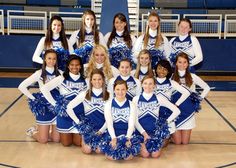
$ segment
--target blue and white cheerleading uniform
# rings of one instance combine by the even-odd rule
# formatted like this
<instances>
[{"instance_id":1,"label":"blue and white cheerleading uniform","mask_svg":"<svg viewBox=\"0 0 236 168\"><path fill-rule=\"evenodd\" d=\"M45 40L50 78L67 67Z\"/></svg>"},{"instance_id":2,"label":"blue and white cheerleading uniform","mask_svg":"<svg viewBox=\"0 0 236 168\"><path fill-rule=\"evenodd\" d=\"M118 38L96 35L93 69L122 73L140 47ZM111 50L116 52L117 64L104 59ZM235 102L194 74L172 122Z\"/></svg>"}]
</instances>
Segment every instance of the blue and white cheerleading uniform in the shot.
<instances>
[{"instance_id":1,"label":"blue and white cheerleading uniform","mask_svg":"<svg viewBox=\"0 0 236 168\"><path fill-rule=\"evenodd\" d=\"M66 111L67 106L70 101L75 98L75 96L79 94L82 91L86 90L87 86L87 85L84 79L80 75L75 75L70 72L68 77L70 78L66 79L62 76L60 76L56 78L50 82L45 85L41 90L44 95L49 102L55 107L58 113L57 118L57 128L58 132L63 133L79 133L77 129L76 129L72 119L69 116ZM83 104L81 104L74 108L76 112L77 117L81 119L84 115L84 111ZM56 87L59 87L60 94L61 96L56 99L57 100L53 99L49 92L52 89Z\"/></svg>"},{"instance_id":2,"label":"blue and white cheerleading uniform","mask_svg":"<svg viewBox=\"0 0 236 168\"><path fill-rule=\"evenodd\" d=\"M132 137L135 127L135 123L136 113L135 108L131 101L130 101L126 99L124 101L120 102L115 98L113 99L108 101L105 105L104 113L108 131L109 134L103 143L101 147L102 150L106 155L111 157L116 160L125 159L131 156L137 155L139 153L141 145L136 140L135 142L135 137ZM110 141L115 138L117 138L117 145L115 149L111 148ZM131 147L127 147L125 143L126 143L127 139L130 139L131 143Z\"/></svg>"},{"instance_id":3,"label":"blue and white cheerleading uniform","mask_svg":"<svg viewBox=\"0 0 236 168\"><path fill-rule=\"evenodd\" d=\"M181 36L175 37L170 40L170 43L171 51L169 59L172 64L173 65L174 65L176 57L180 52L183 52L187 54L189 58L190 62L190 66L192 67L196 65L202 61L203 60L203 56L200 44L196 37L191 35L184 35L186 36Z\"/></svg>"},{"instance_id":4,"label":"blue and white cheerleading uniform","mask_svg":"<svg viewBox=\"0 0 236 168\"><path fill-rule=\"evenodd\" d=\"M56 124L56 115L57 115L54 108L50 106L50 104L44 97L41 92L31 94L27 88L32 84L38 82L40 88L44 85L42 75L42 69L41 69L39 70L38 70L33 74L22 82L18 87L18 88L22 93L28 97L29 105L31 110L35 116L36 119L36 123L40 125L47 125ZM55 73L54 68L46 67L46 79L45 83L49 82L52 79L56 77ZM56 88L52 90L51 93L53 97L55 97L60 94L59 93L58 88L57 90Z\"/></svg>"},{"instance_id":5,"label":"blue and white cheerleading uniform","mask_svg":"<svg viewBox=\"0 0 236 168\"><path fill-rule=\"evenodd\" d=\"M158 48L155 48L155 44L157 35L156 29L155 31L150 29L149 30L149 39L146 50L147 49L150 52L152 60L152 69L155 69L155 67L158 62L159 61L164 59L168 59L170 53L170 49L168 39L164 36L162 34L163 41L159 46ZM137 39L133 48L134 58L134 62L137 63L137 61L138 55L141 50L145 49L144 46L144 38L145 34L143 34Z\"/></svg>"},{"instance_id":6,"label":"blue and white cheerleading uniform","mask_svg":"<svg viewBox=\"0 0 236 168\"><path fill-rule=\"evenodd\" d=\"M126 81L128 88L128 90L126 94L126 98L129 100L132 100L134 96L138 95L140 94L142 90L140 81L137 79L131 76L126 76L126 77L119 75L117 77L111 78L108 84L108 91L110 92L111 96L114 96L114 89L113 91L114 84L116 80L122 80Z\"/></svg>"},{"instance_id":7,"label":"blue and white cheerleading uniform","mask_svg":"<svg viewBox=\"0 0 236 168\"><path fill-rule=\"evenodd\" d=\"M65 70L66 63L69 58L70 53L74 52L72 47L69 43L69 40L68 43L68 47L69 51L64 49L62 45L61 39L59 34L53 34L51 49L53 49L57 52L58 60L57 58L58 64L58 68L63 71ZM33 56L32 61L41 64L43 64L43 59L45 51L46 50L44 45L46 37L42 37L38 44Z\"/></svg>"},{"instance_id":8,"label":"blue and white cheerleading uniform","mask_svg":"<svg viewBox=\"0 0 236 168\"><path fill-rule=\"evenodd\" d=\"M84 64L88 62L91 55L92 50L95 44L94 37L94 33L93 35L92 29L86 28L85 34L85 38L83 43L82 44L78 44L79 38L80 30L73 32L69 40L70 43L73 47L76 44L78 48L75 49L74 52L77 56L81 57ZM105 48L106 46L105 42L104 37L100 31L99 34L99 44L103 45Z\"/></svg>"},{"instance_id":9,"label":"blue and white cheerleading uniform","mask_svg":"<svg viewBox=\"0 0 236 168\"><path fill-rule=\"evenodd\" d=\"M85 91L79 94L69 103L67 107L67 111L68 115L72 118L75 123L79 125L81 122L76 115L73 109L78 105L83 102L85 116L88 120L87 124L90 124L86 127L92 127L86 130L91 130L93 131L85 132L83 134L83 138L84 142L88 145L94 150L98 147L101 142L102 138L102 135L95 135L98 131L102 133L104 133L106 129L106 127L104 115L104 106L105 102L103 99L103 92L102 88L100 89L92 88L92 91L91 100L87 100L85 97L87 93L87 91Z\"/></svg>"},{"instance_id":10,"label":"blue and white cheerleading uniform","mask_svg":"<svg viewBox=\"0 0 236 168\"><path fill-rule=\"evenodd\" d=\"M181 113L179 116L176 121L176 126L177 130L186 130L193 129L196 125L194 112L196 111L194 104L194 103L198 103L196 101L194 102L190 102L194 105L191 106L191 108L187 108L183 113L181 109ZM196 75L192 73L191 74L191 78L192 76L193 83L189 89L185 84L185 80L184 75L185 75L185 71L178 71L179 74L181 78L180 79L180 83L187 88L191 93L190 98L191 100L192 94L199 94L197 93L196 92L196 88L195 90L196 85L200 86L203 90L201 94L199 96L201 100L207 95L210 90L210 88L207 84L207 83L202 80L201 78ZM194 114L190 116L186 115L186 113L188 114L187 110L188 110ZM188 104L190 104L189 102Z\"/></svg>"},{"instance_id":11,"label":"blue and white cheerleading uniform","mask_svg":"<svg viewBox=\"0 0 236 168\"><path fill-rule=\"evenodd\" d=\"M187 90L176 82L172 80L165 78L158 78L157 76L156 85L155 94L160 95L158 94L165 96L166 98L177 106L179 107L185 100L190 94L189 94L188 90ZM167 118L171 113L172 112L165 108L162 108L160 111L160 117ZM182 95L174 103L172 100L172 96L177 93L178 92ZM170 128L170 132L171 134L175 132L175 125L173 121L169 126Z\"/></svg>"},{"instance_id":12,"label":"blue and white cheerleading uniform","mask_svg":"<svg viewBox=\"0 0 236 168\"><path fill-rule=\"evenodd\" d=\"M126 58L130 60L132 63L132 67L134 67L133 56L132 51L132 47L134 44L135 40L136 40L134 36L130 35L131 37L132 44L131 48L128 47L124 40L123 35L123 31L121 32L116 31L116 35L109 46L108 47L109 56L111 64L115 67L118 68L119 64L120 61ZM111 34L111 32L110 32L105 35L105 42L107 43L109 38Z\"/></svg>"},{"instance_id":13,"label":"blue and white cheerleading uniform","mask_svg":"<svg viewBox=\"0 0 236 168\"><path fill-rule=\"evenodd\" d=\"M162 96L158 96L153 93L146 93L144 92L139 96L134 97L133 101L132 101L137 108L137 114L136 127L140 134L142 134L145 132L152 138L146 142L145 143L147 149L150 153L153 152L159 151L162 147L164 139L168 138L170 134L167 123L169 123L175 119L180 113L179 109L165 98ZM171 115L166 119L159 118L159 114L160 106L166 107L172 111Z\"/></svg>"},{"instance_id":14,"label":"blue and white cheerleading uniform","mask_svg":"<svg viewBox=\"0 0 236 168\"><path fill-rule=\"evenodd\" d=\"M140 66L139 76L138 80L139 78L139 81L142 81L143 78L148 75L148 67L146 67ZM132 70L131 72L131 76L134 76L136 71L137 70Z\"/></svg>"}]
</instances>

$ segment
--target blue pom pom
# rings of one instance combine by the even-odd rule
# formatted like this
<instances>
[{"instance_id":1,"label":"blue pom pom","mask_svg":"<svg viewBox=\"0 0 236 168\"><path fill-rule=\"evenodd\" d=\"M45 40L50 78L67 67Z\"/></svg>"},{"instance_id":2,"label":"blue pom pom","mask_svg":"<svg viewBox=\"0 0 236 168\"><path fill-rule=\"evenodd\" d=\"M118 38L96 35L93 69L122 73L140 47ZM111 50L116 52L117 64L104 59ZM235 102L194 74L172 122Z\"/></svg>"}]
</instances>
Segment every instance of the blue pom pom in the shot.
<instances>
[{"instance_id":1,"label":"blue pom pom","mask_svg":"<svg viewBox=\"0 0 236 168\"><path fill-rule=\"evenodd\" d=\"M56 97L56 103L55 110L58 114L58 115L66 117L69 117L66 111L67 107L67 105L68 105L70 101L65 98L64 96L60 95Z\"/></svg>"},{"instance_id":2,"label":"blue pom pom","mask_svg":"<svg viewBox=\"0 0 236 168\"><path fill-rule=\"evenodd\" d=\"M84 118L79 122L81 123L75 124L77 123L73 122L74 127L78 130L79 133L83 135L88 134L92 132L93 132L93 128L90 124L90 123L89 119L85 118Z\"/></svg>"},{"instance_id":3,"label":"blue pom pom","mask_svg":"<svg viewBox=\"0 0 236 168\"><path fill-rule=\"evenodd\" d=\"M83 63L88 63L89 61L90 56L93 48L93 45L90 43L86 43L85 45L81 46L81 47L74 50L74 53L78 56L82 58Z\"/></svg>"},{"instance_id":4,"label":"blue pom pom","mask_svg":"<svg viewBox=\"0 0 236 168\"><path fill-rule=\"evenodd\" d=\"M56 53L57 51L58 61L58 68L62 70L65 70L66 68L66 63L69 58L70 53L68 52L70 51L63 49L65 48L55 48Z\"/></svg>"},{"instance_id":5,"label":"blue pom pom","mask_svg":"<svg viewBox=\"0 0 236 168\"><path fill-rule=\"evenodd\" d=\"M37 116L41 115L45 115L46 112L50 112L55 113L54 107L48 102L42 94L43 93L33 93L33 95L35 98L34 100L30 99L28 99L28 103L29 107L34 115Z\"/></svg>"},{"instance_id":6,"label":"blue pom pom","mask_svg":"<svg viewBox=\"0 0 236 168\"><path fill-rule=\"evenodd\" d=\"M189 98L190 98L190 99L194 105L194 108L195 112L199 112L201 109L200 102L201 104L202 98L198 93L192 92Z\"/></svg>"}]
</instances>

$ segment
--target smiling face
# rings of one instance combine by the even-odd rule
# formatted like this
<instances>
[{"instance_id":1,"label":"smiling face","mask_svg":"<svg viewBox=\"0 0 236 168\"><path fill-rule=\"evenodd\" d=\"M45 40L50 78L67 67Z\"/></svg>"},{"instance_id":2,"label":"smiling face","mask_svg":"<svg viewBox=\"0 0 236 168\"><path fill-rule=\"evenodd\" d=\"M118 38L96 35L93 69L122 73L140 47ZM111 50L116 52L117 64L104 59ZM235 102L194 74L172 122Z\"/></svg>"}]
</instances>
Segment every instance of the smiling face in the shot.
<instances>
[{"instance_id":1,"label":"smiling face","mask_svg":"<svg viewBox=\"0 0 236 168\"><path fill-rule=\"evenodd\" d=\"M182 57L178 57L176 63L176 67L179 68L177 69L182 71L187 69L189 65L188 60L187 59Z\"/></svg>"},{"instance_id":2,"label":"smiling face","mask_svg":"<svg viewBox=\"0 0 236 168\"><path fill-rule=\"evenodd\" d=\"M62 24L61 21L57 20L53 20L51 26L52 32L56 34L60 33L62 28Z\"/></svg>"},{"instance_id":3,"label":"smiling face","mask_svg":"<svg viewBox=\"0 0 236 168\"><path fill-rule=\"evenodd\" d=\"M142 83L142 87L145 93L152 93L155 87L154 79L152 78L146 78L148 79L144 79L144 81Z\"/></svg>"},{"instance_id":4,"label":"smiling face","mask_svg":"<svg viewBox=\"0 0 236 168\"><path fill-rule=\"evenodd\" d=\"M117 17L116 16L114 24L116 31L120 31L119 32L123 31L126 25L126 23L122 21Z\"/></svg>"},{"instance_id":5,"label":"smiling face","mask_svg":"<svg viewBox=\"0 0 236 168\"><path fill-rule=\"evenodd\" d=\"M80 62L79 61L75 59L76 60L73 60L70 62L68 67L70 72L73 74L77 75L77 73L78 75L81 68Z\"/></svg>"},{"instance_id":6,"label":"smiling face","mask_svg":"<svg viewBox=\"0 0 236 168\"><path fill-rule=\"evenodd\" d=\"M149 28L153 29L151 30L156 30L158 28L159 24L159 22L158 17L154 16L150 16L148 20L148 24Z\"/></svg>"},{"instance_id":7,"label":"smiling face","mask_svg":"<svg viewBox=\"0 0 236 168\"><path fill-rule=\"evenodd\" d=\"M57 55L54 53L47 53L49 54L45 55L45 58L46 66L50 67L54 67L56 63L57 59Z\"/></svg>"},{"instance_id":8,"label":"smiling face","mask_svg":"<svg viewBox=\"0 0 236 168\"><path fill-rule=\"evenodd\" d=\"M178 27L178 30L179 34L183 36L189 34L189 33L191 30L190 24L186 21L181 21Z\"/></svg>"},{"instance_id":9,"label":"smiling face","mask_svg":"<svg viewBox=\"0 0 236 168\"><path fill-rule=\"evenodd\" d=\"M95 21L93 15L91 15L87 14L85 17L85 23L86 27L91 28L93 27Z\"/></svg>"},{"instance_id":10,"label":"smiling face","mask_svg":"<svg viewBox=\"0 0 236 168\"><path fill-rule=\"evenodd\" d=\"M131 67L130 62L126 61L121 61L123 62L120 62L119 70L121 75L125 77L130 75L131 69L132 71Z\"/></svg>"},{"instance_id":11,"label":"smiling face","mask_svg":"<svg viewBox=\"0 0 236 168\"><path fill-rule=\"evenodd\" d=\"M157 74L159 78L165 78L167 76L168 72L168 70L160 65L158 65L156 71Z\"/></svg>"},{"instance_id":12,"label":"smiling face","mask_svg":"<svg viewBox=\"0 0 236 168\"><path fill-rule=\"evenodd\" d=\"M91 83L94 88L99 89L103 87L103 83L104 83L102 76L99 74L94 74L91 79Z\"/></svg>"},{"instance_id":13,"label":"smiling face","mask_svg":"<svg viewBox=\"0 0 236 168\"><path fill-rule=\"evenodd\" d=\"M105 51L102 49L97 49L94 51L94 55L95 61L96 63L100 64L104 63L105 59Z\"/></svg>"},{"instance_id":14,"label":"smiling face","mask_svg":"<svg viewBox=\"0 0 236 168\"><path fill-rule=\"evenodd\" d=\"M148 66L150 62L150 58L149 54L143 54L141 55L140 55L139 59L141 66L145 67Z\"/></svg>"},{"instance_id":15,"label":"smiling face","mask_svg":"<svg viewBox=\"0 0 236 168\"><path fill-rule=\"evenodd\" d=\"M120 101L124 100L126 97L126 95L127 89L125 84L120 84L116 85L114 89L115 97Z\"/></svg>"}]
</instances>

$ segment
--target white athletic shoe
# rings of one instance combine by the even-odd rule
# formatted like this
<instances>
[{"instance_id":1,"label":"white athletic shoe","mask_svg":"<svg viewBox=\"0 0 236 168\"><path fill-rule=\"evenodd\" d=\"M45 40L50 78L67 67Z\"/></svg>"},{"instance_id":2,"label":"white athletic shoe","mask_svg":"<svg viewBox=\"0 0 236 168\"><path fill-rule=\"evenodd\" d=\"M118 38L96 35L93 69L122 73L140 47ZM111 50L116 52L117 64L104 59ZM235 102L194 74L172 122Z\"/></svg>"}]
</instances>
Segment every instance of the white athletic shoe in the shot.
<instances>
[{"instance_id":1,"label":"white athletic shoe","mask_svg":"<svg viewBox=\"0 0 236 168\"><path fill-rule=\"evenodd\" d=\"M26 130L26 135L32 137L34 133L35 134L37 131L37 127L35 126L33 126L29 128Z\"/></svg>"}]
</instances>

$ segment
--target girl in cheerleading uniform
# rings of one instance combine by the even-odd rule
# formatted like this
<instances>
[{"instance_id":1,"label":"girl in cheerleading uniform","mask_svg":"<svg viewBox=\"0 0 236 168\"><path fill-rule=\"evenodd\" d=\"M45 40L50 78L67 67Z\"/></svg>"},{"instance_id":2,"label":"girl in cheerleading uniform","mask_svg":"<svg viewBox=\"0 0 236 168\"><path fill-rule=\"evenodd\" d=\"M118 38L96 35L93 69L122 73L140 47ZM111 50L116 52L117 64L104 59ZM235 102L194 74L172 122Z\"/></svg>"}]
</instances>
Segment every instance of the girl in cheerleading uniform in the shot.
<instances>
[{"instance_id":1,"label":"girl in cheerleading uniform","mask_svg":"<svg viewBox=\"0 0 236 168\"><path fill-rule=\"evenodd\" d=\"M115 160L119 160L123 159L125 160L129 160L139 153L140 149L140 144L136 139L136 137L132 136L135 128L135 124L136 112L135 107L131 101L126 98L126 93L128 89L126 82L123 80L117 80L114 85L115 98L111 99L105 105L104 112L106 123L108 130L108 134L105 136L104 141L101 146L102 151L106 155L108 159Z\"/></svg>"},{"instance_id":2,"label":"girl in cheerleading uniform","mask_svg":"<svg viewBox=\"0 0 236 168\"><path fill-rule=\"evenodd\" d=\"M87 77L90 77L92 72L94 69L98 69L102 70L105 76L107 82L108 81L114 76L116 76L119 74L119 70L110 64L110 63L107 50L105 47L99 44L94 46L89 63L84 65L85 71L85 73Z\"/></svg>"},{"instance_id":3,"label":"girl in cheerleading uniform","mask_svg":"<svg viewBox=\"0 0 236 168\"><path fill-rule=\"evenodd\" d=\"M163 95L170 101L178 107L181 108L183 107L182 103L187 99L190 94L187 89L186 89L180 85L176 82L170 79L172 74L172 69L170 63L166 60L162 60L158 62L156 69L156 87L155 92L157 95L159 94ZM160 110L160 117L167 119L171 114L172 112L168 109L164 107L161 107ZM169 124L169 128L170 134L173 134L174 133L176 129L175 124L176 123L172 122L170 123ZM177 98L176 97L174 102L173 100L173 96L178 93L178 95L182 95ZM165 143L165 146L168 145L168 139ZM185 103L184 108L186 105Z\"/></svg>"},{"instance_id":4,"label":"girl in cheerleading uniform","mask_svg":"<svg viewBox=\"0 0 236 168\"><path fill-rule=\"evenodd\" d=\"M156 81L153 76L145 76L142 81L142 85L143 91L141 95L134 97L132 102L137 108L137 116L136 127L140 134L142 134L143 138L141 146L141 157L148 157L150 156L156 158L161 155L161 149L166 138L169 137L168 123L172 122L180 113L180 110L172 103L162 96L154 94L155 83ZM163 119L159 117L160 106L168 108L172 113L167 119Z\"/></svg>"},{"instance_id":5,"label":"girl in cheerleading uniform","mask_svg":"<svg viewBox=\"0 0 236 168\"><path fill-rule=\"evenodd\" d=\"M137 57L139 53L142 49L148 49L151 55L152 61L152 69L154 69L159 60L166 59L168 58L170 53L170 49L168 40L165 36L161 34L160 27L160 18L156 12L151 12L148 17L148 21L146 30L145 34L142 35L137 39L133 48L134 56L134 60L135 64L137 61Z\"/></svg>"},{"instance_id":6,"label":"girl in cheerleading uniform","mask_svg":"<svg viewBox=\"0 0 236 168\"><path fill-rule=\"evenodd\" d=\"M74 144L78 146L81 144L81 137L73 121L68 115L66 111L66 108L69 102L77 96L80 92L85 90L87 87L87 85L84 78L84 73L83 64L81 58L76 56L77 55L71 55L67 63L67 66L65 71L62 76L59 76L55 78L42 87L41 90L46 99L54 106L58 114L57 117L57 129L60 134L60 138L61 142L64 146L68 146L72 144ZM81 119L83 117L84 113L83 108L83 104L79 105L74 109L76 112L77 117ZM55 99L54 99L50 93L51 89L52 90L56 88L59 88L60 94L60 96Z\"/></svg>"},{"instance_id":7,"label":"girl in cheerleading uniform","mask_svg":"<svg viewBox=\"0 0 236 168\"><path fill-rule=\"evenodd\" d=\"M199 109L200 101L207 95L210 90L210 87L199 77L196 74L190 73L189 69L190 63L189 56L185 53L179 53L176 58L176 64L175 62L176 68L172 78L173 80L186 87L191 93L190 97L191 101L191 104L189 103L191 106L184 111L181 110L181 114L177 120L175 121L177 130L173 135L173 139L175 144L187 144L189 143L192 129L195 127L195 119L194 112L198 111ZM196 85L200 86L203 90L201 94L199 95L197 94L195 89Z\"/></svg>"},{"instance_id":8,"label":"girl in cheerleading uniform","mask_svg":"<svg viewBox=\"0 0 236 168\"><path fill-rule=\"evenodd\" d=\"M154 76L153 71L151 67L151 57L149 51L146 49L142 49L144 50L141 50L138 56L138 61L137 65L136 70L131 71L132 76L133 76L141 81L142 81L142 80L146 75L150 75Z\"/></svg>"},{"instance_id":9,"label":"girl in cheerleading uniform","mask_svg":"<svg viewBox=\"0 0 236 168\"><path fill-rule=\"evenodd\" d=\"M68 105L67 107L67 111L68 115L72 118L75 123L79 125L80 124L80 120L79 119L76 115L73 109L82 102L84 106L85 116L88 120L86 127L91 127L88 132L83 133L82 144L82 151L87 154L91 153L93 151L100 153L100 149L99 146L102 141L102 134L106 129L106 127L104 115L104 105L107 100L108 100L109 96L109 92L107 92L105 85L105 77L102 71L97 69L95 69L91 72L90 79L90 88L86 91L82 92L75 97Z\"/></svg>"},{"instance_id":10,"label":"girl in cheerleading uniform","mask_svg":"<svg viewBox=\"0 0 236 168\"><path fill-rule=\"evenodd\" d=\"M132 48L136 39L135 36L131 35L128 29L128 25L127 20L124 14L120 13L117 13L114 17L113 21L113 25L112 32L108 32L105 36L105 40L108 47L109 57L112 65L118 68L119 64L119 62L123 59L128 58L130 61L133 61ZM132 66L134 66L134 63L132 62Z\"/></svg>"},{"instance_id":11,"label":"girl in cheerleading uniform","mask_svg":"<svg viewBox=\"0 0 236 168\"><path fill-rule=\"evenodd\" d=\"M194 72L194 68L193 67L199 63L202 62L203 58L203 56L200 44L198 40L195 36L191 35L190 35L192 27L192 25L191 21L187 18L184 18L180 20L178 26L178 32L179 36L175 37L173 37L170 41L171 52L170 55L169 59L173 66L176 66L174 65L176 57L180 52L183 52L187 54L189 58L190 62L190 66Z\"/></svg>"},{"instance_id":12,"label":"girl in cheerleading uniform","mask_svg":"<svg viewBox=\"0 0 236 168\"><path fill-rule=\"evenodd\" d=\"M59 142L60 138L59 134L56 130L56 114L55 110L51 107L49 102L45 99L41 93L35 93L31 94L28 89L29 86L36 82L38 82L40 88L46 83L48 82L57 76L59 76L61 72L57 70L57 53L52 49L50 49L45 51L43 62L42 69L38 70L20 84L18 88L22 93L28 97L29 101L29 105L31 110L35 116L36 117L37 129L35 127L31 127L31 128L27 130L27 134L31 136L37 141L40 143L47 143L49 139L54 142ZM59 94L58 90L54 88L51 92L52 96L54 97ZM50 130L50 126L51 128L51 133Z\"/></svg>"},{"instance_id":13,"label":"girl in cheerleading uniform","mask_svg":"<svg viewBox=\"0 0 236 168\"><path fill-rule=\"evenodd\" d=\"M43 59L42 54L45 52L43 51L49 49L53 49L57 52L58 58L58 67L59 69L64 71L66 67L66 63L69 58L69 54L73 52L73 48L72 47L69 43L66 37L63 21L61 17L54 15L50 20L50 25L48 30L47 31L46 37L42 37L38 44L36 49L32 58L33 62L40 64L43 64Z\"/></svg>"},{"instance_id":14,"label":"girl in cheerleading uniform","mask_svg":"<svg viewBox=\"0 0 236 168\"><path fill-rule=\"evenodd\" d=\"M137 79L130 75L131 73L131 61L128 59L122 59L119 65L120 76L119 74L117 77L113 77L112 80L111 78L108 84L108 90L111 94L111 96L114 96L114 89L113 91L115 81L118 80L122 80L126 81L126 82L128 86L128 90L126 96L128 100L132 100L134 96L135 96L141 93L141 82Z\"/></svg>"},{"instance_id":15,"label":"girl in cheerleading uniform","mask_svg":"<svg viewBox=\"0 0 236 168\"><path fill-rule=\"evenodd\" d=\"M91 10L87 10L83 12L81 28L78 30L73 32L69 40L71 45L74 46L76 43L76 48L74 51L74 53L78 56L82 58L83 63L88 63L93 47L96 44L101 44L105 46L107 46L106 45L103 34L97 30L96 18L95 13Z\"/></svg>"}]
</instances>

